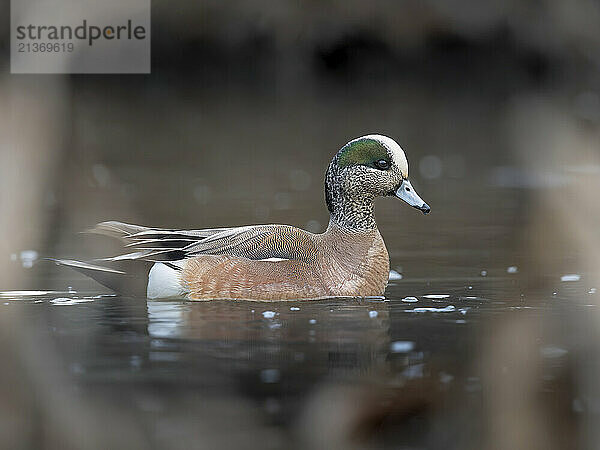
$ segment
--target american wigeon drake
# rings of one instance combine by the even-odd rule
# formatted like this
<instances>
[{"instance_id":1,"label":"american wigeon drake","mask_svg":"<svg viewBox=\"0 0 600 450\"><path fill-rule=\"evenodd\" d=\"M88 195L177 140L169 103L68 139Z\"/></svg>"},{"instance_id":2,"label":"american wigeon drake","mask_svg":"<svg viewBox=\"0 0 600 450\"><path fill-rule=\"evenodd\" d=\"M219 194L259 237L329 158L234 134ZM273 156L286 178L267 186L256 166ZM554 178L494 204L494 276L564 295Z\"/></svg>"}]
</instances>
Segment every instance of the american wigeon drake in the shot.
<instances>
[{"instance_id":1,"label":"american wigeon drake","mask_svg":"<svg viewBox=\"0 0 600 450\"><path fill-rule=\"evenodd\" d=\"M257 225L229 228L190 230L176 230L144 227L116 222L102 222L91 231L122 239L135 252L103 260L109 262L144 261L152 265L148 275L146 294L148 298L184 297L196 300L223 299L240 299L269 301L299 299L320 299L330 297L362 297L383 295L389 276L389 255L374 218L374 200L381 196L396 196L426 214L431 210L414 190L408 179L408 163L402 148L391 138L375 134L354 139L342 147L332 159L325 176L325 198L330 215L329 226L323 234L316 234L288 225ZM115 285L114 279L127 275L124 271L76 261L56 260L59 264L74 267L110 287Z\"/></svg>"}]
</instances>

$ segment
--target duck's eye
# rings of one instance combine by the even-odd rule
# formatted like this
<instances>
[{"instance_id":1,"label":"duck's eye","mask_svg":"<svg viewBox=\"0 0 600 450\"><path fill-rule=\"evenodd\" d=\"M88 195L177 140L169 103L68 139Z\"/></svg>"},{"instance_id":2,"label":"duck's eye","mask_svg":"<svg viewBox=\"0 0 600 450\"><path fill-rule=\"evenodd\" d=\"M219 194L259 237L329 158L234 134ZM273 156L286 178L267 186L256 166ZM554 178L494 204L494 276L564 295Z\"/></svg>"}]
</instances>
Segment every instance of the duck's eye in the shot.
<instances>
[{"instance_id":1,"label":"duck's eye","mask_svg":"<svg viewBox=\"0 0 600 450\"><path fill-rule=\"evenodd\" d=\"M378 169L384 170L389 168L390 166L390 162L384 159L382 159L377 161L376 160L375 164Z\"/></svg>"}]
</instances>

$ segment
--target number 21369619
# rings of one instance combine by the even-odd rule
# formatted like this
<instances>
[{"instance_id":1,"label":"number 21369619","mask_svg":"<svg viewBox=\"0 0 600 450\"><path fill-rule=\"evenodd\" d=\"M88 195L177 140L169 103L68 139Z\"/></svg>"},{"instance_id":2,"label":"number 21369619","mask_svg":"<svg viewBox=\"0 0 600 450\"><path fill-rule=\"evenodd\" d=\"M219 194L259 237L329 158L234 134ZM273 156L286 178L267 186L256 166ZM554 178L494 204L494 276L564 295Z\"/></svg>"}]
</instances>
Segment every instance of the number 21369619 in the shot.
<instances>
[{"instance_id":1,"label":"number 21369619","mask_svg":"<svg viewBox=\"0 0 600 450\"><path fill-rule=\"evenodd\" d=\"M18 43L18 52L37 53L50 53L69 52L69 53L74 51L74 43L35 43Z\"/></svg>"}]
</instances>

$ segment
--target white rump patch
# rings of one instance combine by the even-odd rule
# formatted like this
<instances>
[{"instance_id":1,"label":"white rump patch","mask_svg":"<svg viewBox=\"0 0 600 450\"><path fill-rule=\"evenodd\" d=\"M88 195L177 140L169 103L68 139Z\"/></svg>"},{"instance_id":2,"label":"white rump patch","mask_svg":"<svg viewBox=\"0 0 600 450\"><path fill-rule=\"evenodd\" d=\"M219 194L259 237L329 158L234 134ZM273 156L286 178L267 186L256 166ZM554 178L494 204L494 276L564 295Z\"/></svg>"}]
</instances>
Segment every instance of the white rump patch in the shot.
<instances>
[{"instance_id":1,"label":"white rump patch","mask_svg":"<svg viewBox=\"0 0 600 450\"><path fill-rule=\"evenodd\" d=\"M147 298L151 299L183 297L186 293L181 284L179 271L163 263L155 263L150 270L147 289Z\"/></svg>"}]
</instances>

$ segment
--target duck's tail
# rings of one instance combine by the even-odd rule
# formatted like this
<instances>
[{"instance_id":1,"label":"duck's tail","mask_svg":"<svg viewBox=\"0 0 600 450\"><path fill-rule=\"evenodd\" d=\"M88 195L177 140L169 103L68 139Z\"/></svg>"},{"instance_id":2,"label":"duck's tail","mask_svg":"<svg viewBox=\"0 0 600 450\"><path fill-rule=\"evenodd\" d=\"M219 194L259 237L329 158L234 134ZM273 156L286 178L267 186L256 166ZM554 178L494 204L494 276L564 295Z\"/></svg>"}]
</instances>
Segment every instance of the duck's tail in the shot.
<instances>
[{"instance_id":1,"label":"duck's tail","mask_svg":"<svg viewBox=\"0 0 600 450\"><path fill-rule=\"evenodd\" d=\"M133 296L147 296L151 298L176 297L184 294L180 285L181 261L188 257L188 249L214 235L231 230L228 228L220 228L193 230L180 230L148 227L115 221L101 222L86 232L118 238L130 252L116 256L95 260L91 263L65 259L49 259L59 265L66 266L78 271L116 292Z\"/></svg>"},{"instance_id":2,"label":"duck's tail","mask_svg":"<svg viewBox=\"0 0 600 450\"><path fill-rule=\"evenodd\" d=\"M141 297L146 297L148 280L148 275L153 264L152 262L140 260L130 261L121 261L117 268L108 267L86 262L74 260L46 258L58 265L69 267L93 279L104 286L118 293L130 296Z\"/></svg>"}]
</instances>

